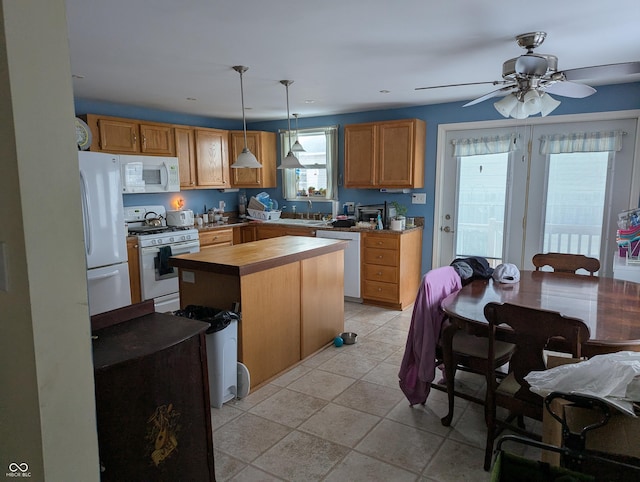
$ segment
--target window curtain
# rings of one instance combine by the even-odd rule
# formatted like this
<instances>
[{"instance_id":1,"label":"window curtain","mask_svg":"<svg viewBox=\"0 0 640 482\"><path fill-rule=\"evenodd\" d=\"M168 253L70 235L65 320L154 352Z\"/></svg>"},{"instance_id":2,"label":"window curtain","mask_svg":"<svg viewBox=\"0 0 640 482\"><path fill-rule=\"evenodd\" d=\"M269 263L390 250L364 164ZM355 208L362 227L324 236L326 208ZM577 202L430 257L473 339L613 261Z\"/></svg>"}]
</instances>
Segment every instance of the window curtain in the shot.
<instances>
[{"instance_id":1,"label":"window curtain","mask_svg":"<svg viewBox=\"0 0 640 482\"><path fill-rule=\"evenodd\" d=\"M622 147L622 138L625 132L618 130L614 131L588 132L580 132L565 134L557 134L542 136L540 139L540 154L543 155L563 153L620 151Z\"/></svg>"},{"instance_id":2,"label":"window curtain","mask_svg":"<svg viewBox=\"0 0 640 482\"><path fill-rule=\"evenodd\" d=\"M518 134L513 133L502 136L490 136L475 138L456 139L452 140L454 157L479 155L505 153L514 151L517 147Z\"/></svg>"}]
</instances>

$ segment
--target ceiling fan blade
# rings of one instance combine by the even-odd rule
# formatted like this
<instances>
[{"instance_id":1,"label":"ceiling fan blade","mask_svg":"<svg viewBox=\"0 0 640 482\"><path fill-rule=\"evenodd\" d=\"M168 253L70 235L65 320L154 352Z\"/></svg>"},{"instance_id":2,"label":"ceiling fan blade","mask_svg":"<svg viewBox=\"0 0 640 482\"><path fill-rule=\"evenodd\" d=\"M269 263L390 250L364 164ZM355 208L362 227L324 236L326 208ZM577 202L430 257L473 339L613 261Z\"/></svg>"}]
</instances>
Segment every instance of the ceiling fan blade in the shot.
<instances>
[{"instance_id":1,"label":"ceiling fan blade","mask_svg":"<svg viewBox=\"0 0 640 482\"><path fill-rule=\"evenodd\" d=\"M573 98L582 98L587 97L595 93L596 89L587 85L568 81L560 81L547 84L543 89L548 93Z\"/></svg>"},{"instance_id":2,"label":"ceiling fan blade","mask_svg":"<svg viewBox=\"0 0 640 482\"><path fill-rule=\"evenodd\" d=\"M525 54L517 58L515 65L515 71L519 74L529 76L542 76L547 72L548 62L544 56L533 54Z\"/></svg>"},{"instance_id":3,"label":"ceiling fan blade","mask_svg":"<svg viewBox=\"0 0 640 482\"><path fill-rule=\"evenodd\" d=\"M440 88L453 87L464 86L475 85L490 84L497 85L503 83L503 81L486 81L482 82L477 82L463 83L451 84L432 86L415 88L415 90L424 90Z\"/></svg>"},{"instance_id":4,"label":"ceiling fan blade","mask_svg":"<svg viewBox=\"0 0 640 482\"><path fill-rule=\"evenodd\" d=\"M568 81L591 79L601 79L614 78L619 76L640 74L640 61L634 61L636 62L617 63L566 70L563 72Z\"/></svg>"},{"instance_id":5,"label":"ceiling fan blade","mask_svg":"<svg viewBox=\"0 0 640 482\"><path fill-rule=\"evenodd\" d=\"M490 98L502 95L506 95L512 89L517 86L516 84L512 84L493 91L486 94L463 105L463 107L471 106L484 101Z\"/></svg>"}]
</instances>

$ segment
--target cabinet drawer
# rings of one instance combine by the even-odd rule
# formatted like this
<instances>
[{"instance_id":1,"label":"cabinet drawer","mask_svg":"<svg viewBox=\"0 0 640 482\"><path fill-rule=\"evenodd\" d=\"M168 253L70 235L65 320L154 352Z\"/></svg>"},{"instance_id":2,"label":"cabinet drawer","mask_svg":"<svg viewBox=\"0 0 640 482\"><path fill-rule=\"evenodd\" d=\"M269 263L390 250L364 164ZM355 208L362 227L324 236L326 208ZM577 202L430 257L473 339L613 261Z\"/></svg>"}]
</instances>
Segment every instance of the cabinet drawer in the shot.
<instances>
[{"instance_id":1,"label":"cabinet drawer","mask_svg":"<svg viewBox=\"0 0 640 482\"><path fill-rule=\"evenodd\" d=\"M232 245L233 241L233 229L221 229L207 232L200 232L199 235L200 244L201 248L205 248L208 246L218 245L223 244L228 245Z\"/></svg>"},{"instance_id":2,"label":"cabinet drawer","mask_svg":"<svg viewBox=\"0 0 640 482\"><path fill-rule=\"evenodd\" d=\"M364 244L365 248L375 248L392 249L396 250L399 249L400 243L400 236L365 236Z\"/></svg>"},{"instance_id":3,"label":"cabinet drawer","mask_svg":"<svg viewBox=\"0 0 640 482\"><path fill-rule=\"evenodd\" d=\"M396 267L379 265L365 264L363 268L363 276L365 280L378 281L393 283L398 283L398 270Z\"/></svg>"},{"instance_id":4,"label":"cabinet drawer","mask_svg":"<svg viewBox=\"0 0 640 482\"><path fill-rule=\"evenodd\" d=\"M393 302L397 302L399 295L398 288L398 284L394 283L388 283L365 280L363 283L363 298L375 299L383 301Z\"/></svg>"},{"instance_id":5,"label":"cabinet drawer","mask_svg":"<svg viewBox=\"0 0 640 482\"><path fill-rule=\"evenodd\" d=\"M380 249L368 248L364 250L364 263L371 264L398 267L398 251L386 249Z\"/></svg>"}]
</instances>

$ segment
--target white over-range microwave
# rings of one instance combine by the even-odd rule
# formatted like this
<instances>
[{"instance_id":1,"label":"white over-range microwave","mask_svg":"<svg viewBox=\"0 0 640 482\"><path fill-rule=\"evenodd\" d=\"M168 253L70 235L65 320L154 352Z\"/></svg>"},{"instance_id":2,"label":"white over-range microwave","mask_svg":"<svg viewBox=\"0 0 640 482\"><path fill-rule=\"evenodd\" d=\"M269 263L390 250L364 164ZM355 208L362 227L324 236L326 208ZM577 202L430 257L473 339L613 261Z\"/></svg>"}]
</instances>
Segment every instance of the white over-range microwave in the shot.
<instances>
[{"instance_id":1,"label":"white over-range microwave","mask_svg":"<svg viewBox=\"0 0 640 482\"><path fill-rule=\"evenodd\" d=\"M180 192L179 166L177 157L144 156L126 155L119 155L122 185L123 193L127 194L138 193Z\"/></svg>"}]
</instances>

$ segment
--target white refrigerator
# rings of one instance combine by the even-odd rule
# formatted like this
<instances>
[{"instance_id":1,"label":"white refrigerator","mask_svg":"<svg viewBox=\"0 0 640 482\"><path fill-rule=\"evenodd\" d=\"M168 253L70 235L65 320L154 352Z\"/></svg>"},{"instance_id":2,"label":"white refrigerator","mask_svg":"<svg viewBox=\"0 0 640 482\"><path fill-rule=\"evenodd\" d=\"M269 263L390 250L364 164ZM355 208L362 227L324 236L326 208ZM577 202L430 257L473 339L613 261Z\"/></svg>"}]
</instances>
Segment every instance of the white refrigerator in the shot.
<instances>
[{"instance_id":1,"label":"white refrigerator","mask_svg":"<svg viewBox=\"0 0 640 482\"><path fill-rule=\"evenodd\" d=\"M80 151L79 162L85 249L87 264L88 299L90 316L131 304L129 277L126 244L127 229L125 223L121 184L119 159L117 155Z\"/></svg>"}]
</instances>

